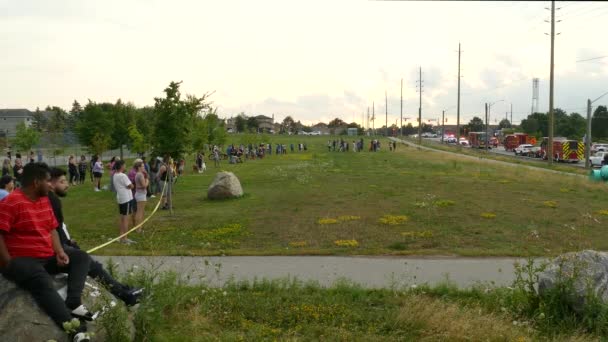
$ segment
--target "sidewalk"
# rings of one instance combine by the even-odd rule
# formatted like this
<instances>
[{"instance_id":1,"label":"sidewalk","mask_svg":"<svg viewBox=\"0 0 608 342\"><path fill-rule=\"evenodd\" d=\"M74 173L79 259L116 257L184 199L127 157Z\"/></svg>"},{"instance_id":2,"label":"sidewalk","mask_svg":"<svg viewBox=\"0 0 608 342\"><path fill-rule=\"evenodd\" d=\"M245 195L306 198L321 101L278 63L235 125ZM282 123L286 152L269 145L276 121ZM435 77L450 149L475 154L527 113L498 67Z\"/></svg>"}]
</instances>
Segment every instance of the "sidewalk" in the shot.
<instances>
[{"instance_id":1,"label":"sidewalk","mask_svg":"<svg viewBox=\"0 0 608 342\"><path fill-rule=\"evenodd\" d=\"M509 286L514 278L514 262L525 260L513 258L463 258L441 257L346 257L324 256L228 256L224 257L124 256L94 256L105 265L109 259L118 264L119 271L127 271L134 267L138 269L154 269L160 271L175 271L184 278L188 277L191 284L206 282L213 286L221 286L228 280L278 279L292 277L305 281L316 281L323 286L329 286L341 279L348 279L365 287L372 288L381 288L407 286L422 284L436 285L448 279L458 286L464 288L480 283L490 283L501 286Z\"/></svg>"}]
</instances>

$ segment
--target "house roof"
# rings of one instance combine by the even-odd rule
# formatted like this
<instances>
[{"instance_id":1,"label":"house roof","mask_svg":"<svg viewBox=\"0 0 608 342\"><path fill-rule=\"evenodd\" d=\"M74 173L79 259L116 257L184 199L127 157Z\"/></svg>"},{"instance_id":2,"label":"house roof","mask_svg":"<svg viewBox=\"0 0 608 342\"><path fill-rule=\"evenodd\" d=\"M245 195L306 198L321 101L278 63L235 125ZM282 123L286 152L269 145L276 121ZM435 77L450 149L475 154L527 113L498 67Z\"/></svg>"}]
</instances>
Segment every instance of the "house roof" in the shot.
<instances>
[{"instance_id":1,"label":"house roof","mask_svg":"<svg viewBox=\"0 0 608 342\"><path fill-rule=\"evenodd\" d=\"M0 117L20 117L25 118L30 117L32 116L32 112L26 109L0 109Z\"/></svg>"}]
</instances>

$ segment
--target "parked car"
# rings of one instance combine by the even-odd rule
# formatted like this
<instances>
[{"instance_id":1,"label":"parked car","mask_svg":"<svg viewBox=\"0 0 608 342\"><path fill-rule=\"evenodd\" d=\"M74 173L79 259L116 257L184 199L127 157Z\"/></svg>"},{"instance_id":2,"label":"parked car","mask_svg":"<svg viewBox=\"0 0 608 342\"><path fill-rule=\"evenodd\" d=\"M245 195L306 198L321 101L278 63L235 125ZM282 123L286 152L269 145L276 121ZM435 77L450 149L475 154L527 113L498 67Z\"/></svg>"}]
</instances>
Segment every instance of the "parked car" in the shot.
<instances>
[{"instance_id":1,"label":"parked car","mask_svg":"<svg viewBox=\"0 0 608 342\"><path fill-rule=\"evenodd\" d=\"M608 144L603 144L597 143L592 145L591 150L592 153L599 152L604 152L608 151Z\"/></svg>"},{"instance_id":2,"label":"parked car","mask_svg":"<svg viewBox=\"0 0 608 342\"><path fill-rule=\"evenodd\" d=\"M514 151L515 155L528 155L531 151L534 146L530 144L520 144Z\"/></svg>"},{"instance_id":3,"label":"parked car","mask_svg":"<svg viewBox=\"0 0 608 342\"><path fill-rule=\"evenodd\" d=\"M591 156L589 159L591 166L602 166L606 157L608 154L608 152L596 152L595 155Z\"/></svg>"},{"instance_id":4,"label":"parked car","mask_svg":"<svg viewBox=\"0 0 608 342\"><path fill-rule=\"evenodd\" d=\"M465 146L469 146L469 141L463 138L461 138L459 142L461 144L459 145Z\"/></svg>"},{"instance_id":5,"label":"parked car","mask_svg":"<svg viewBox=\"0 0 608 342\"><path fill-rule=\"evenodd\" d=\"M449 137L444 140L444 141L449 144L455 144L457 143L457 139L454 137Z\"/></svg>"}]
</instances>

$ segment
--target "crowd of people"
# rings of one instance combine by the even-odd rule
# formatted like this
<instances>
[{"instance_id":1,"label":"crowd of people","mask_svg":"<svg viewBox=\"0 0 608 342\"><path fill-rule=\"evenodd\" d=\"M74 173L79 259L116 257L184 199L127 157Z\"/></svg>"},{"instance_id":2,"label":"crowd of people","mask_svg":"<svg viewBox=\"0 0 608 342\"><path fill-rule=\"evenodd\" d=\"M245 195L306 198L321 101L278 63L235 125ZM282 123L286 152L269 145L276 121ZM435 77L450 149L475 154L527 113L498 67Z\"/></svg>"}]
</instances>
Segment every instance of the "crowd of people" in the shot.
<instances>
[{"instance_id":1,"label":"crowd of people","mask_svg":"<svg viewBox=\"0 0 608 342\"><path fill-rule=\"evenodd\" d=\"M365 147L364 139L360 138L358 141L354 140L350 143L342 138L338 140L328 140L327 144L327 148L329 152L335 151L342 152L347 152L352 149L353 152L360 152L364 151L364 145ZM380 150L381 144L378 139L371 139L369 146L368 151L372 152L376 152ZM397 147L397 143L394 141L388 141L389 151L395 151Z\"/></svg>"}]
</instances>

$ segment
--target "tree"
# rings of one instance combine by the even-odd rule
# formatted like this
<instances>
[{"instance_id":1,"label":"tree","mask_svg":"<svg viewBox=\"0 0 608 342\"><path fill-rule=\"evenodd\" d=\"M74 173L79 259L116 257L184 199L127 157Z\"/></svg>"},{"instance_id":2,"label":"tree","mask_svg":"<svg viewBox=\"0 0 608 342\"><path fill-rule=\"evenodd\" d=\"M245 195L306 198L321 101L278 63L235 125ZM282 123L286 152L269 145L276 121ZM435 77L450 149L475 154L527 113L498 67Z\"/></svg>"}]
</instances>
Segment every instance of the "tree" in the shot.
<instances>
[{"instance_id":1,"label":"tree","mask_svg":"<svg viewBox=\"0 0 608 342\"><path fill-rule=\"evenodd\" d=\"M37 131L40 132L46 131L48 122L46 117L43 114L38 107L37 107L35 112L33 113L32 118L32 125L31 127Z\"/></svg>"},{"instance_id":2,"label":"tree","mask_svg":"<svg viewBox=\"0 0 608 342\"><path fill-rule=\"evenodd\" d=\"M129 137L131 144L131 149L141 154L145 153L148 150L149 146L145 140L144 136L137 128L135 124L131 124L128 129Z\"/></svg>"},{"instance_id":3,"label":"tree","mask_svg":"<svg viewBox=\"0 0 608 342\"><path fill-rule=\"evenodd\" d=\"M120 158L123 159L123 146L130 143L130 134L129 127L135 123L135 114L136 110L135 106L131 103L124 104L119 98L109 113L113 123L113 128L111 134L111 148L118 148L120 151ZM145 151L137 151L141 153Z\"/></svg>"},{"instance_id":4,"label":"tree","mask_svg":"<svg viewBox=\"0 0 608 342\"><path fill-rule=\"evenodd\" d=\"M294 119L290 116L286 116L282 122L281 126L280 133L287 133L294 132L295 130L295 123Z\"/></svg>"},{"instance_id":5,"label":"tree","mask_svg":"<svg viewBox=\"0 0 608 342\"><path fill-rule=\"evenodd\" d=\"M247 128L248 128L250 132L257 132L259 125L259 124L258 120L254 117L251 117L247 118Z\"/></svg>"},{"instance_id":6,"label":"tree","mask_svg":"<svg viewBox=\"0 0 608 342\"><path fill-rule=\"evenodd\" d=\"M604 139L608 138L608 110L606 106L599 105L595 110L592 117L592 137L595 139Z\"/></svg>"},{"instance_id":7,"label":"tree","mask_svg":"<svg viewBox=\"0 0 608 342\"><path fill-rule=\"evenodd\" d=\"M75 125L77 137L81 144L89 147L95 153L100 154L106 150L111 145L111 134L114 126L110 112L113 108L113 104L107 103L98 104L90 100L89 101L82 111L80 115L77 119Z\"/></svg>"},{"instance_id":8,"label":"tree","mask_svg":"<svg viewBox=\"0 0 608 342\"><path fill-rule=\"evenodd\" d=\"M534 135L538 138L540 138L548 136L548 115L545 113L533 113L521 122L521 127L524 132L530 135Z\"/></svg>"},{"instance_id":9,"label":"tree","mask_svg":"<svg viewBox=\"0 0 608 342\"><path fill-rule=\"evenodd\" d=\"M344 121L339 118L335 118L328 123L328 127L331 128L335 128L343 126L347 125L346 124Z\"/></svg>"},{"instance_id":10,"label":"tree","mask_svg":"<svg viewBox=\"0 0 608 342\"><path fill-rule=\"evenodd\" d=\"M478 132L483 131L485 127L484 123L482 119L476 116L474 118L470 120L470 122L466 125L467 127L468 132Z\"/></svg>"},{"instance_id":11,"label":"tree","mask_svg":"<svg viewBox=\"0 0 608 342\"><path fill-rule=\"evenodd\" d=\"M408 123L403 129L403 134L407 136L407 135L411 135L416 134L417 130L416 127L415 129L411 123Z\"/></svg>"},{"instance_id":12,"label":"tree","mask_svg":"<svg viewBox=\"0 0 608 342\"><path fill-rule=\"evenodd\" d=\"M235 127L237 132L244 132L246 128L247 124L247 118L244 112L242 112L236 117L235 122Z\"/></svg>"},{"instance_id":13,"label":"tree","mask_svg":"<svg viewBox=\"0 0 608 342\"><path fill-rule=\"evenodd\" d=\"M40 133L35 129L31 127L26 126L25 122L20 122L16 127L16 134L12 141L12 144L18 147L21 151L25 152L30 151L32 147L39 143L40 137Z\"/></svg>"},{"instance_id":14,"label":"tree","mask_svg":"<svg viewBox=\"0 0 608 342\"><path fill-rule=\"evenodd\" d=\"M68 117L68 113L63 109L59 107L55 106L47 106L45 110L46 111L51 113L48 119L46 131L47 131L50 137L50 141L53 146L58 150L62 150L65 143L65 131L67 127Z\"/></svg>"},{"instance_id":15,"label":"tree","mask_svg":"<svg viewBox=\"0 0 608 342\"><path fill-rule=\"evenodd\" d=\"M155 98L155 113L154 136L153 145L155 153L159 155L168 155L174 158L180 158L192 149L192 140L194 127L196 119L201 111L205 109L210 109L210 104L205 101L209 95L208 92L199 98L191 95L187 95L185 100L181 98L181 93L179 89L181 82L171 82L164 91L166 95L164 98Z\"/></svg>"},{"instance_id":16,"label":"tree","mask_svg":"<svg viewBox=\"0 0 608 342\"><path fill-rule=\"evenodd\" d=\"M500 130L501 129L510 128L512 127L511 124L509 120L505 118L500 121L498 126Z\"/></svg>"}]
</instances>

